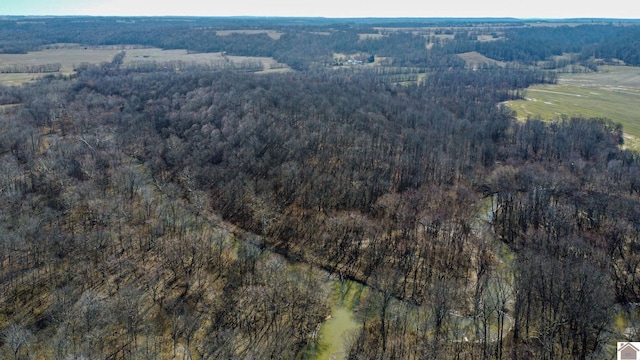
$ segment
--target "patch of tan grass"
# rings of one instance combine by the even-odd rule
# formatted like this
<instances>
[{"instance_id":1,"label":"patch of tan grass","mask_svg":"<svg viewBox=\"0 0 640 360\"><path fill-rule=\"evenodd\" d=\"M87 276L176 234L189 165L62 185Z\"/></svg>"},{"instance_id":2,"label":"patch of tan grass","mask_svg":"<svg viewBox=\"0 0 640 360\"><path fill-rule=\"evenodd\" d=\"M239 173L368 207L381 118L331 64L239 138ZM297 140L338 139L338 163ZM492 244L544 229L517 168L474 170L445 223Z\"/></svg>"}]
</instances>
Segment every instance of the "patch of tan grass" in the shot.
<instances>
[{"instance_id":1,"label":"patch of tan grass","mask_svg":"<svg viewBox=\"0 0 640 360\"><path fill-rule=\"evenodd\" d=\"M501 40L505 38L503 37L494 37L493 35L487 34L477 35L477 40L480 42L487 42Z\"/></svg>"},{"instance_id":2,"label":"patch of tan grass","mask_svg":"<svg viewBox=\"0 0 640 360\"><path fill-rule=\"evenodd\" d=\"M241 30L220 30L216 31L216 35L221 36L227 36L233 34L245 34L249 35L260 34L266 34L274 40L277 40L285 33L274 30L260 30L245 29Z\"/></svg>"},{"instance_id":3,"label":"patch of tan grass","mask_svg":"<svg viewBox=\"0 0 640 360\"><path fill-rule=\"evenodd\" d=\"M387 35L376 33L360 33L362 34L358 34L359 40L364 40L371 39L375 40L380 39L387 36Z\"/></svg>"},{"instance_id":4,"label":"patch of tan grass","mask_svg":"<svg viewBox=\"0 0 640 360\"><path fill-rule=\"evenodd\" d=\"M206 63L218 61L224 61L224 56L220 53L190 53L185 50L163 50L159 48L147 48L145 49L135 49L127 51L124 60L124 64L126 65L142 61L164 62L183 61L187 62Z\"/></svg>"},{"instance_id":5,"label":"patch of tan grass","mask_svg":"<svg viewBox=\"0 0 640 360\"><path fill-rule=\"evenodd\" d=\"M504 66L505 64L504 62L491 59L477 52L473 51L459 54L457 55L465 61L468 68L476 69L482 66L487 65L491 65Z\"/></svg>"},{"instance_id":6,"label":"patch of tan grass","mask_svg":"<svg viewBox=\"0 0 640 360\"><path fill-rule=\"evenodd\" d=\"M0 75L0 84L4 86L20 86L27 83L32 82L44 76L45 74L18 73L17 73L5 73Z\"/></svg>"}]
</instances>

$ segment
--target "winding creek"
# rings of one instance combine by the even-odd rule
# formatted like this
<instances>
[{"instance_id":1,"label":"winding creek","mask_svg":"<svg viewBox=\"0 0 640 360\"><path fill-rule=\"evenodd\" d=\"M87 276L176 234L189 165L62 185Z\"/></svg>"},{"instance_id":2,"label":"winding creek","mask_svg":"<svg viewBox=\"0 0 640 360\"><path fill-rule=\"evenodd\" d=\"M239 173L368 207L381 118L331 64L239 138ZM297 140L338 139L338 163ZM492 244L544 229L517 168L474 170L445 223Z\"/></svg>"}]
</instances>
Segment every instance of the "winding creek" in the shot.
<instances>
[{"instance_id":1,"label":"winding creek","mask_svg":"<svg viewBox=\"0 0 640 360\"><path fill-rule=\"evenodd\" d=\"M378 291L354 280L340 279L334 274L325 273L327 279L325 284L328 288L329 297L328 302L331 308L331 312L319 327L317 334L317 345L307 353L305 358L320 360L342 360L347 358L351 345L362 326L358 312L363 301L373 292ZM456 330L448 335L449 341L454 342L480 342L484 341L493 342L505 337L510 333L512 326L512 319L508 314L513 306L513 299L509 299L506 304L506 313L501 311L494 312L488 317L484 317L485 327L482 331L482 314L468 315L463 315L454 310L449 311L448 322L451 328ZM498 260L499 264L495 270L494 278L500 278L500 289L497 288L497 282L492 279L488 284L487 292L492 293L503 291L511 292L513 285L513 277L512 272L514 255L507 246L493 237L490 230L490 224L494 211L491 199L486 199L479 207L478 215L473 225L476 235L490 242L492 250ZM416 310L416 318L422 317L423 308L417 308L400 300L394 298L390 307L402 312ZM290 265L295 266L293 262L280 254L263 249L272 256L277 256L283 259ZM502 321L502 331L498 332L498 321ZM511 298L510 292L499 295ZM480 335L483 331L486 335Z\"/></svg>"},{"instance_id":2,"label":"winding creek","mask_svg":"<svg viewBox=\"0 0 640 360\"><path fill-rule=\"evenodd\" d=\"M332 311L331 316L321 327L318 347L319 351L316 355L316 359L321 360L335 360L346 359L352 341L360 329L362 325L356 318L356 314L357 308L364 296L370 291L368 287L358 282L347 280L332 280L332 297L331 301L332 305Z\"/></svg>"},{"instance_id":3,"label":"winding creek","mask_svg":"<svg viewBox=\"0 0 640 360\"><path fill-rule=\"evenodd\" d=\"M319 334L318 349L315 355L315 359L320 360L338 360L347 358L351 340L357 335L358 331L362 325L356 320L352 309L347 305L336 304L332 307L332 311L330 316L321 327Z\"/></svg>"},{"instance_id":4,"label":"winding creek","mask_svg":"<svg viewBox=\"0 0 640 360\"><path fill-rule=\"evenodd\" d=\"M346 359L351 343L362 325L357 319L356 311L360 302L372 289L358 282L346 280L330 280L332 313L322 325L319 332L319 340L314 359L321 360L337 360ZM491 199L486 199L480 207L477 218L474 223L474 229L477 235L492 244L493 251L499 259L500 264L496 270L499 278L503 280L503 291L512 289L513 283L512 271L514 255L506 245L494 239L489 228L495 209ZM463 316L452 310L449 314L449 320L458 330L457 334L450 334L452 342L480 342L481 338L477 338L472 334L478 334L480 315L472 316ZM492 319L495 324L491 324L487 329L486 341L493 342L497 341L499 336L503 338L510 333L512 326L512 318L507 314L503 312ZM498 292L496 281L491 281L488 292ZM502 320L504 328L499 335L497 322ZM508 300L507 306L508 310L513 306L512 299ZM511 297L510 293L501 295ZM403 304L394 304L398 307Z\"/></svg>"}]
</instances>

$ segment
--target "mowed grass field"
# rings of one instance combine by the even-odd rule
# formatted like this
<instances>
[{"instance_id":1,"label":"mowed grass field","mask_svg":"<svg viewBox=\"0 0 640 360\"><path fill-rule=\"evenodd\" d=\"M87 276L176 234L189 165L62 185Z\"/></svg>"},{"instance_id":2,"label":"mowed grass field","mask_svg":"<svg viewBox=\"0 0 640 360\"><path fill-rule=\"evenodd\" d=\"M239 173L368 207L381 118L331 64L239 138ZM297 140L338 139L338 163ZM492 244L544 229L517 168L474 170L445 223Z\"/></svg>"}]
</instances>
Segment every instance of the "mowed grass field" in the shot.
<instances>
[{"instance_id":1,"label":"mowed grass field","mask_svg":"<svg viewBox=\"0 0 640 360\"><path fill-rule=\"evenodd\" d=\"M538 85L528 88L525 95L525 100L510 101L505 104L518 113L518 118L523 120L529 117L539 117L545 120L553 120L565 116L599 117L608 118L623 125L624 132L627 136L626 141L628 147L640 151L640 67L614 66L603 66L598 73L576 74L561 74L557 85Z\"/></svg>"}]
</instances>

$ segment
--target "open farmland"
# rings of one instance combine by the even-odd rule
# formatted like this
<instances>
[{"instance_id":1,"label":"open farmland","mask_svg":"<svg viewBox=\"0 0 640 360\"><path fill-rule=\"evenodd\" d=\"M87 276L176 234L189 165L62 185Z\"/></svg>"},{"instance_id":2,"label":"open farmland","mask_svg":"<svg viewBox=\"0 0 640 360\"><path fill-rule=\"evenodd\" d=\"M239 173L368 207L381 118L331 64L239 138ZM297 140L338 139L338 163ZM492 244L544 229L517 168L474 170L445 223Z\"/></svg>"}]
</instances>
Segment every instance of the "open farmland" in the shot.
<instances>
[{"instance_id":1,"label":"open farmland","mask_svg":"<svg viewBox=\"0 0 640 360\"><path fill-rule=\"evenodd\" d=\"M19 86L29 82L35 81L37 79L47 74L22 73L7 73L3 74L0 74L0 85L6 85Z\"/></svg>"},{"instance_id":2,"label":"open farmland","mask_svg":"<svg viewBox=\"0 0 640 360\"><path fill-rule=\"evenodd\" d=\"M59 64L59 73L70 74L74 72L77 66L84 64L98 64L111 61L115 55L124 49L127 54L124 59L124 66L130 66L137 63L152 61L160 63L165 62L179 62L217 65L226 63L239 65L253 63L267 71L281 70L287 68L285 64L280 64L271 58L262 57L227 56L220 53L194 53L183 50L164 50L157 48L146 48L134 47L130 49L123 47L113 47L109 48L97 47L84 47L77 45L68 45L64 47L47 48L41 51L31 52L24 54L0 54L0 69L15 66L35 66ZM7 85L20 85L37 79L51 73L47 72L38 73L16 72L0 73L0 84Z\"/></svg>"},{"instance_id":3,"label":"open farmland","mask_svg":"<svg viewBox=\"0 0 640 360\"><path fill-rule=\"evenodd\" d=\"M127 50L127 55L124 60L124 65L131 65L138 62L153 61L160 63L165 62L175 62L180 61L188 63L209 64L218 64L227 62L233 64L259 63L265 71L270 70L276 70L288 68L285 64L281 64L269 57L253 57L224 55L218 52L214 53L194 53L183 50L164 50L157 48L141 48L137 49Z\"/></svg>"},{"instance_id":4,"label":"open farmland","mask_svg":"<svg viewBox=\"0 0 640 360\"><path fill-rule=\"evenodd\" d=\"M56 64L60 65L59 72L65 74L69 74L73 72L75 67L83 63L91 63L96 64L109 61L121 50L115 49L103 49L78 47L76 48L56 48L22 54L0 54L0 68L25 65L30 66L34 66ZM20 85L39 78L50 73L32 73L12 72L0 74L0 84L7 85Z\"/></svg>"},{"instance_id":5,"label":"open farmland","mask_svg":"<svg viewBox=\"0 0 640 360\"><path fill-rule=\"evenodd\" d=\"M636 149L640 148L638 141L640 134L640 67L622 67L606 66L596 73L576 74L561 74L557 85L536 85L527 89L524 100L511 101L506 104L517 113L520 120L529 117L539 117L546 120L556 119L561 117L578 115L586 117L599 117L611 119L622 124L627 138L627 146Z\"/></svg>"},{"instance_id":6,"label":"open farmland","mask_svg":"<svg viewBox=\"0 0 640 360\"><path fill-rule=\"evenodd\" d=\"M73 71L76 66L85 63L98 63L110 61L122 49L113 48L109 49L97 48L73 47L75 48L59 48L45 49L41 51L29 52L26 54L0 54L0 67L15 65L36 65L57 64L61 65L60 71L64 73L69 73Z\"/></svg>"}]
</instances>

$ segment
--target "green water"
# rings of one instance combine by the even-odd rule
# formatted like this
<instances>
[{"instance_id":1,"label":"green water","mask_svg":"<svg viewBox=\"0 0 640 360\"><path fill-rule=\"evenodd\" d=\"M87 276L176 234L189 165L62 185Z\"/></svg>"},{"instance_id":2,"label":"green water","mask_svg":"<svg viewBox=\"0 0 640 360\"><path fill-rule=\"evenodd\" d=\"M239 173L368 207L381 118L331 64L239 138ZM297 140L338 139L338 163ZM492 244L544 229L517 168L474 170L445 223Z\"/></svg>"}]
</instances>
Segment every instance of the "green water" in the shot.
<instances>
[{"instance_id":1,"label":"green water","mask_svg":"<svg viewBox=\"0 0 640 360\"><path fill-rule=\"evenodd\" d=\"M352 342L357 335L361 325L356 319L354 315L354 311L357 307L363 294L366 290L363 285L349 281L334 281L331 285L333 290L332 293L332 313L322 325L319 332L318 346L315 355L315 359L320 360L335 360L346 359Z\"/></svg>"},{"instance_id":2,"label":"green water","mask_svg":"<svg viewBox=\"0 0 640 360\"><path fill-rule=\"evenodd\" d=\"M352 312L344 307L335 307L332 311L331 318L326 321L322 326L319 334L320 338L318 344L318 351L316 355L316 360L333 360L346 359L349 351L350 340L356 336L361 325L355 320Z\"/></svg>"}]
</instances>

